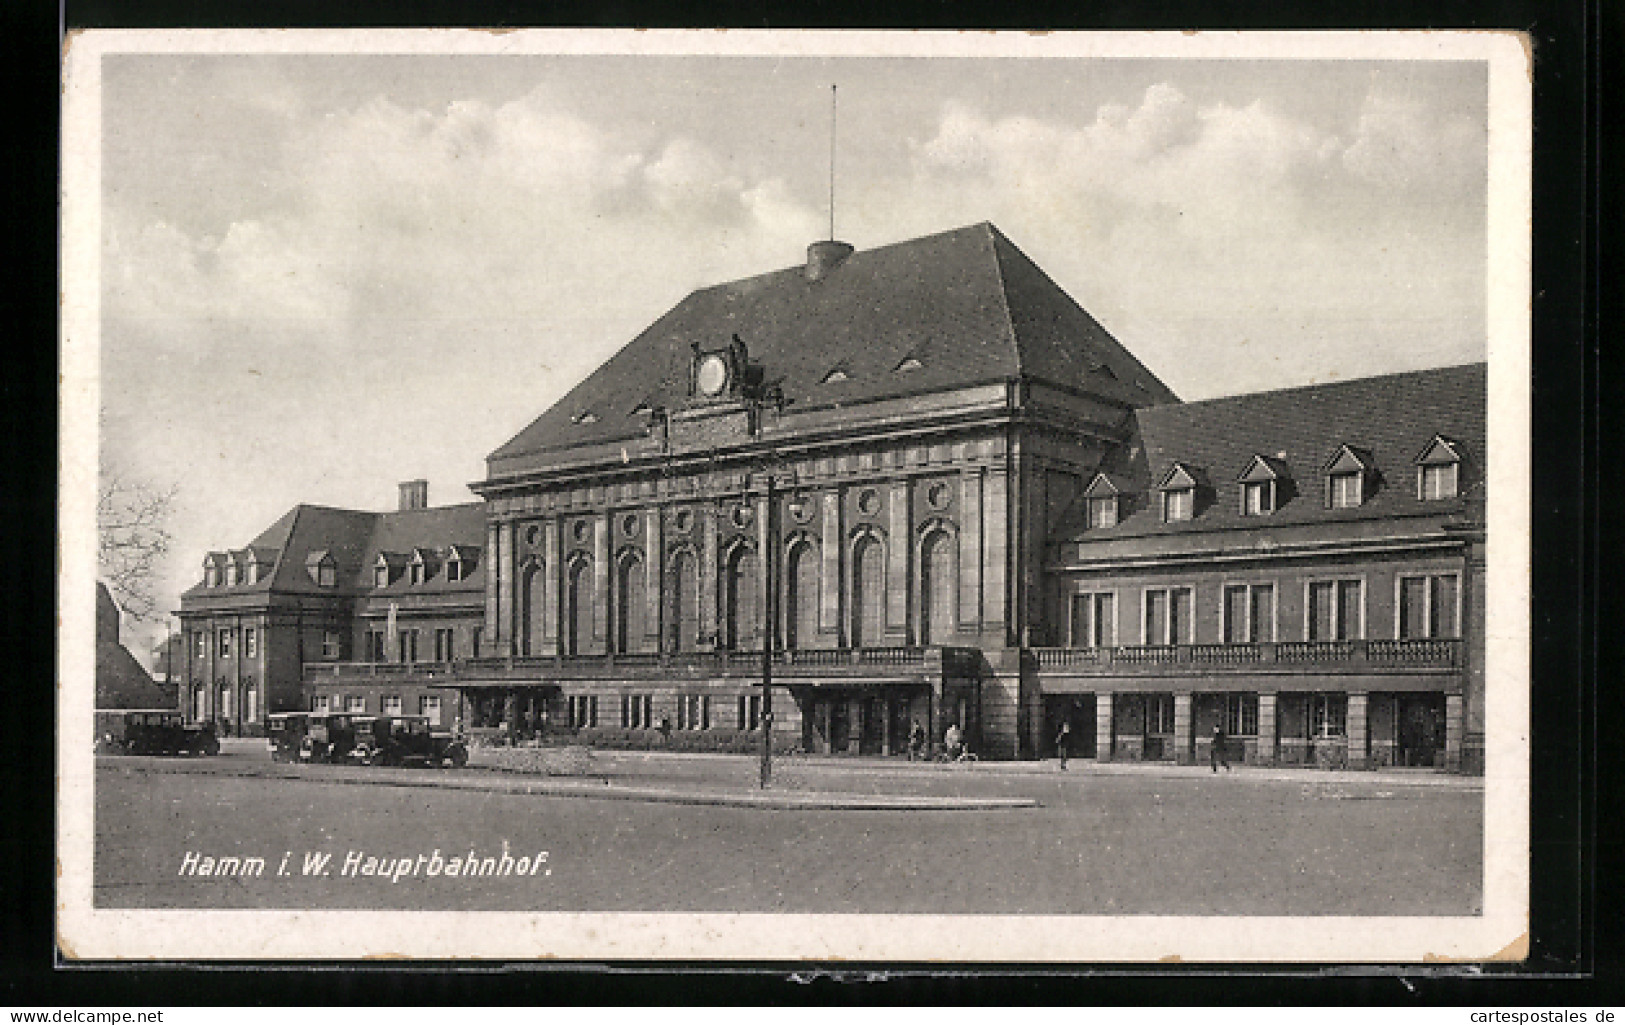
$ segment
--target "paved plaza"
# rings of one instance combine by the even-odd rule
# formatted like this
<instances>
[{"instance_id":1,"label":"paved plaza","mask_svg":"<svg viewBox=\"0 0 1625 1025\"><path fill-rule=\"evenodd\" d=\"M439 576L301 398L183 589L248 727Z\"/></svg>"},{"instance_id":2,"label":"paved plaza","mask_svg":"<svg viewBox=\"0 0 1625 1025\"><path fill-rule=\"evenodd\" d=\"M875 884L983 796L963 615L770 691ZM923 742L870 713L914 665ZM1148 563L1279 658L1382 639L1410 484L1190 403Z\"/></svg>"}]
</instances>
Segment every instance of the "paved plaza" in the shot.
<instances>
[{"instance_id":1,"label":"paved plaza","mask_svg":"<svg viewBox=\"0 0 1625 1025\"><path fill-rule=\"evenodd\" d=\"M778 759L771 802L763 805L753 758L598 752L584 777L521 776L471 767L460 771L272 765L261 741L234 741L215 759L97 759L95 902L100 907L203 908L332 908L691 912L1366 915L1477 914L1482 894L1482 781L1422 773L1330 773L1246 768L1214 775L1204 767L1100 765L1075 760L1064 775L1054 762L927 765L891 760ZM526 874L430 872L435 861L500 859L530 858Z\"/></svg>"}]
</instances>

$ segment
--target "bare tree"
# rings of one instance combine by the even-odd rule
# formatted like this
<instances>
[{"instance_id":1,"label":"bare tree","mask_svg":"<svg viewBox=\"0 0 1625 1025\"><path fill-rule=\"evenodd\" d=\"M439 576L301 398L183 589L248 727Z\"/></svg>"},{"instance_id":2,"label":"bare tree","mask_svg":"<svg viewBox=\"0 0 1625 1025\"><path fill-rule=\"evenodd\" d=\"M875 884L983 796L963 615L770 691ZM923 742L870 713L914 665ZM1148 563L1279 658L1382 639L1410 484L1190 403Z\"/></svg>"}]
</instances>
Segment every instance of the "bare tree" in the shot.
<instances>
[{"instance_id":1,"label":"bare tree","mask_svg":"<svg viewBox=\"0 0 1625 1025\"><path fill-rule=\"evenodd\" d=\"M176 489L160 490L125 475L119 468L104 463L98 484L99 572L126 615L138 620L155 623L163 618L154 591L155 578L172 540L168 526Z\"/></svg>"}]
</instances>

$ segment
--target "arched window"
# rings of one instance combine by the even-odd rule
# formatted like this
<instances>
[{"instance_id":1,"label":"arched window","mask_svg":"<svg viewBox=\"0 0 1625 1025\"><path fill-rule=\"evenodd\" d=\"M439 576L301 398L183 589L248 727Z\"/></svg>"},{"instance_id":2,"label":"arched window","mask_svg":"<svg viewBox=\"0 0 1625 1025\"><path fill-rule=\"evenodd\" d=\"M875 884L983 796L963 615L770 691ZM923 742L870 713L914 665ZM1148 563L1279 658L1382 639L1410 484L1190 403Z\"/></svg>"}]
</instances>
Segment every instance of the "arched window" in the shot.
<instances>
[{"instance_id":1,"label":"arched window","mask_svg":"<svg viewBox=\"0 0 1625 1025\"><path fill-rule=\"evenodd\" d=\"M541 654L545 611L544 592L546 578L545 563L540 558L528 561L522 577L519 634L520 653L525 656Z\"/></svg>"},{"instance_id":2,"label":"arched window","mask_svg":"<svg viewBox=\"0 0 1625 1025\"><path fill-rule=\"evenodd\" d=\"M811 645L816 634L818 618L819 552L809 541L801 540L792 546L786 557L784 573L784 614L785 646L792 649Z\"/></svg>"},{"instance_id":3,"label":"arched window","mask_svg":"<svg viewBox=\"0 0 1625 1025\"><path fill-rule=\"evenodd\" d=\"M630 553L620 561L616 586L615 633L615 651L620 652L634 652L640 649L645 631L645 575L643 561L636 553Z\"/></svg>"},{"instance_id":4,"label":"arched window","mask_svg":"<svg viewBox=\"0 0 1625 1025\"><path fill-rule=\"evenodd\" d=\"M954 598L957 588L957 547L950 531L937 529L930 532L922 546L920 563L921 585L920 618L920 643L927 646L945 643L954 631Z\"/></svg>"},{"instance_id":5,"label":"arched window","mask_svg":"<svg viewBox=\"0 0 1625 1025\"><path fill-rule=\"evenodd\" d=\"M566 655L584 654L590 647L593 621L594 589L592 569L589 560L581 559L571 565L567 580L564 623L565 629Z\"/></svg>"},{"instance_id":6,"label":"arched window","mask_svg":"<svg viewBox=\"0 0 1625 1025\"><path fill-rule=\"evenodd\" d=\"M760 578L756 552L742 545L735 549L728 561L726 580L724 633L727 647L737 650L749 650L759 646L761 638L761 612L758 601Z\"/></svg>"},{"instance_id":7,"label":"arched window","mask_svg":"<svg viewBox=\"0 0 1625 1025\"><path fill-rule=\"evenodd\" d=\"M672 562L668 582L667 621L670 625L669 645L672 651L693 651L697 646L699 631L699 585L696 561L692 553L685 550L678 553Z\"/></svg>"},{"instance_id":8,"label":"arched window","mask_svg":"<svg viewBox=\"0 0 1625 1025\"><path fill-rule=\"evenodd\" d=\"M884 545L872 534L865 534L854 546L852 573L852 617L851 646L856 647L879 645L883 639L885 594L884 589Z\"/></svg>"}]
</instances>

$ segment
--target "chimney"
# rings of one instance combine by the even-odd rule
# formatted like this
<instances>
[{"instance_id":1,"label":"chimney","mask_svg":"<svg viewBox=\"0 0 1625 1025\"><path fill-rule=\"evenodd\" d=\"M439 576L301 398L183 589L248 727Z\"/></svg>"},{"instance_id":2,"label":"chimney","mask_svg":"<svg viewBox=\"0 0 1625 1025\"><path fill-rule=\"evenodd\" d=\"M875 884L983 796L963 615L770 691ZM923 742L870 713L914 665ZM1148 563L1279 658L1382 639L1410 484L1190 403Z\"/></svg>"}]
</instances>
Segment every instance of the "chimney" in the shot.
<instances>
[{"instance_id":1,"label":"chimney","mask_svg":"<svg viewBox=\"0 0 1625 1025\"><path fill-rule=\"evenodd\" d=\"M424 479L418 479L399 483L399 510L404 511L428 508L428 482Z\"/></svg>"},{"instance_id":2,"label":"chimney","mask_svg":"<svg viewBox=\"0 0 1625 1025\"><path fill-rule=\"evenodd\" d=\"M854 252L854 247L847 243L831 240L814 242L808 246L805 274L808 281L819 281Z\"/></svg>"}]
</instances>

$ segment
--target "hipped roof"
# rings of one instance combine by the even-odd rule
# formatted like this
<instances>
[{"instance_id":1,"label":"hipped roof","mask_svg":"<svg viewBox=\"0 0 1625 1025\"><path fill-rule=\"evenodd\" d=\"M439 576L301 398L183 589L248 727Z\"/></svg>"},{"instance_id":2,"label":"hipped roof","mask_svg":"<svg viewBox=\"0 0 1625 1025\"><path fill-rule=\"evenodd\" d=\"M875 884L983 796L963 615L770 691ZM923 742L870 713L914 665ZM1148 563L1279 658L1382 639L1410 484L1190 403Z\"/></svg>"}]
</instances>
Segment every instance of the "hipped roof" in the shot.
<instances>
[{"instance_id":1,"label":"hipped roof","mask_svg":"<svg viewBox=\"0 0 1625 1025\"><path fill-rule=\"evenodd\" d=\"M990 223L980 224L853 254L814 282L798 266L695 291L646 329L519 434L491 454L492 472L514 470L515 456L638 437L647 432L647 415L635 411L645 404L674 409L688 403L688 373L695 343L705 350L724 348L736 334L770 381L781 385L787 411L943 390L978 383L1028 377L1077 388L1127 407L1177 401L1173 393ZM836 367L846 374L844 381L825 383ZM920 366L897 370L911 356ZM580 420L585 411L597 416L591 423Z\"/></svg>"}]
</instances>

